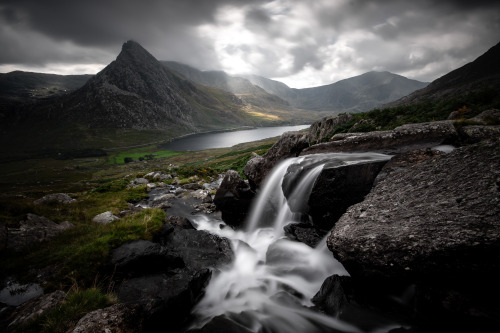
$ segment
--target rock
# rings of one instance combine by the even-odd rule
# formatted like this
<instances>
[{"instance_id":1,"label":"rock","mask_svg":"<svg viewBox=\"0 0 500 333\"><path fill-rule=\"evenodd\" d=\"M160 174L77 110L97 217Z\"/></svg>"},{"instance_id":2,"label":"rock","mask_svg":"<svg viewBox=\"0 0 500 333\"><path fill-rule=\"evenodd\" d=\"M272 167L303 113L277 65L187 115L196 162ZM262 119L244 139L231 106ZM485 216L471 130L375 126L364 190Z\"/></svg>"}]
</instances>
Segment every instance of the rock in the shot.
<instances>
[{"instance_id":1,"label":"rock","mask_svg":"<svg viewBox=\"0 0 500 333\"><path fill-rule=\"evenodd\" d=\"M498 109L489 109L491 110L486 110L474 117L469 119L469 121L473 121L480 124L485 125L498 125L500 122L500 110Z\"/></svg>"},{"instance_id":2,"label":"rock","mask_svg":"<svg viewBox=\"0 0 500 333\"><path fill-rule=\"evenodd\" d=\"M208 194L206 194L202 199L202 203L206 203L210 204L214 202L213 201L212 195Z\"/></svg>"},{"instance_id":3,"label":"rock","mask_svg":"<svg viewBox=\"0 0 500 333\"><path fill-rule=\"evenodd\" d=\"M431 279L474 275L479 271L500 275L500 190L499 162L500 158L500 139L461 148L435 160L427 160L400 173L396 173L377 184L362 202L351 207L336 224L328 240L328 245L338 260L343 263L352 276L396 278Z\"/></svg>"},{"instance_id":4,"label":"rock","mask_svg":"<svg viewBox=\"0 0 500 333\"><path fill-rule=\"evenodd\" d=\"M375 151L387 153L400 153L421 148L428 148L440 144L454 141L458 135L451 121L450 120L425 123L403 125L398 127L393 130L362 133L348 133L335 135L330 142L317 144L303 150L300 155L305 155L321 153L336 152L371 151Z\"/></svg>"},{"instance_id":5,"label":"rock","mask_svg":"<svg viewBox=\"0 0 500 333\"><path fill-rule=\"evenodd\" d=\"M308 139L309 145L329 141L333 134L335 127L346 124L352 121L352 114L341 114L339 115L326 117L320 120L315 122L311 125L309 130Z\"/></svg>"},{"instance_id":6,"label":"rock","mask_svg":"<svg viewBox=\"0 0 500 333\"><path fill-rule=\"evenodd\" d=\"M285 233L289 238L299 241L313 248L317 246L326 234L325 230L316 229L312 224L306 223L293 223L284 227Z\"/></svg>"},{"instance_id":7,"label":"rock","mask_svg":"<svg viewBox=\"0 0 500 333\"><path fill-rule=\"evenodd\" d=\"M470 144L477 143L483 140L495 138L500 137L500 125L487 126L472 125L468 126L464 126L458 130L460 141L466 144Z\"/></svg>"},{"instance_id":8,"label":"rock","mask_svg":"<svg viewBox=\"0 0 500 333\"><path fill-rule=\"evenodd\" d=\"M203 269L195 272L185 269L177 271L174 275L159 274L140 277L128 280L122 284L118 291L118 297L122 302L135 304L139 305L145 317L143 323L143 330L147 332L152 331L164 330L166 324L171 332L186 319L194 305L196 304L203 294L203 290L210 280L211 275L211 271L207 269Z\"/></svg>"},{"instance_id":9,"label":"rock","mask_svg":"<svg viewBox=\"0 0 500 333\"><path fill-rule=\"evenodd\" d=\"M52 309L61 304L66 298L66 294L62 291L58 290L49 294L42 295L36 298L26 302L17 308L12 316L12 319L9 325L9 329L13 329L21 325L25 324L29 321L41 315L47 311Z\"/></svg>"},{"instance_id":10,"label":"rock","mask_svg":"<svg viewBox=\"0 0 500 333\"><path fill-rule=\"evenodd\" d=\"M41 242L50 240L63 231L68 230L74 227L74 225L67 221L58 224L47 218L33 214L28 213L25 220L19 222L13 226L6 226L4 232L0 233L0 249L5 248L12 249L16 251L20 250L24 248Z\"/></svg>"},{"instance_id":11,"label":"rock","mask_svg":"<svg viewBox=\"0 0 500 333\"><path fill-rule=\"evenodd\" d=\"M229 225L236 227L241 227L246 218L255 194L250 187L237 172L233 170L228 170L219 188L216 193L213 201L217 208L221 211L223 220Z\"/></svg>"},{"instance_id":12,"label":"rock","mask_svg":"<svg viewBox=\"0 0 500 333\"><path fill-rule=\"evenodd\" d=\"M145 178L137 178L132 181L132 183L135 185L145 185L149 183L149 181Z\"/></svg>"},{"instance_id":13,"label":"rock","mask_svg":"<svg viewBox=\"0 0 500 333\"><path fill-rule=\"evenodd\" d=\"M274 167L276 165L281 161L287 158L298 156L302 150L308 146L308 138L306 133L300 132L285 132L280 138L269 150L267 153L262 156L256 155L248 161L243 171L243 172L248 179L251 187L255 189L260 186L265 178Z\"/></svg>"},{"instance_id":14,"label":"rock","mask_svg":"<svg viewBox=\"0 0 500 333\"><path fill-rule=\"evenodd\" d=\"M130 274L139 274L163 272L173 268L184 267L184 263L181 257L172 255L160 245L146 240L135 240L124 244L112 251L111 255L110 264L120 272L126 272Z\"/></svg>"},{"instance_id":15,"label":"rock","mask_svg":"<svg viewBox=\"0 0 500 333\"><path fill-rule=\"evenodd\" d=\"M334 316L340 315L339 314L347 304L351 302L353 291L351 280L349 276L332 275L325 280L322 285L321 288L311 300L318 307L325 313Z\"/></svg>"},{"instance_id":16,"label":"rock","mask_svg":"<svg viewBox=\"0 0 500 333\"><path fill-rule=\"evenodd\" d=\"M34 204L37 205L44 204L52 202L56 202L66 204L76 202L76 200L72 198L67 194L63 193L53 193L55 194L50 194L43 197L34 201Z\"/></svg>"},{"instance_id":17,"label":"rock","mask_svg":"<svg viewBox=\"0 0 500 333\"><path fill-rule=\"evenodd\" d=\"M166 222L170 224L170 225L177 226L183 229L190 229L195 230L195 229L192 224L187 218L179 216L168 216Z\"/></svg>"},{"instance_id":18,"label":"rock","mask_svg":"<svg viewBox=\"0 0 500 333\"><path fill-rule=\"evenodd\" d=\"M201 230L185 229L178 227L166 226L160 235L156 239L161 245L165 247L170 255L181 257L187 267L193 270L197 270L207 268L213 268L218 269L230 264L234 256L229 240L209 233Z\"/></svg>"},{"instance_id":19,"label":"rock","mask_svg":"<svg viewBox=\"0 0 500 333\"><path fill-rule=\"evenodd\" d=\"M401 154L395 156L390 159L384 166L375 179L374 184L376 184L389 176L394 173L402 172L408 167L418 164L422 162L430 159L435 160L447 154L446 153L433 149L428 148L426 149L420 149L411 151Z\"/></svg>"},{"instance_id":20,"label":"rock","mask_svg":"<svg viewBox=\"0 0 500 333\"><path fill-rule=\"evenodd\" d=\"M181 186L183 189L190 190L203 190L206 188L202 185L197 183L189 183Z\"/></svg>"},{"instance_id":21,"label":"rock","mask_svg":"<svg viewBox=\"0 0 500 333\"><path fill-rule=\"evenodd\" d=\"M93 222L103 224L107 224L112 222L115 220L119 219L119 217L115 216L111 211L107 211L105 212L104 212L95 216L92 220Z\"/></svg>"},{"instance_id":22,"label":"rock","mask_svg":"<svg viewBox=\"0 0 500 333\"><path fill-rule=\"evenodd\" d=\"M121 333L127 333L142 332L142 316L138 307L128 304L116 304L106 308L96 310L87 314L79 320L72 332L73 333L99 333L106 332Z\"/></svg>"}]
</instances>

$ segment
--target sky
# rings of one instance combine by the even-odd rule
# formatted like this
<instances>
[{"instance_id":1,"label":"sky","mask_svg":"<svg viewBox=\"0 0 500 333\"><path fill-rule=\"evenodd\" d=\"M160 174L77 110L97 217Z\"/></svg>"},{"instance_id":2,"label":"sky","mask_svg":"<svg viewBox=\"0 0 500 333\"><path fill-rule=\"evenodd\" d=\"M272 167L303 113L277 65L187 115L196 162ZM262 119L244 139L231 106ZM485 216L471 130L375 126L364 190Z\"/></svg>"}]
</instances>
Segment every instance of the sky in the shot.
<instances>
[{"instance_id":1,"label":"sky","mask_svg":"<svg viewBox=\"0 0 500 333\"><path fill-rule=\"evenodd\" d=\"M223 70L231 74L257 74L283 82L291 87L300 88L324 85L371 71L387 71L425 82L429 82L475 59L500 41L500 1L462 0L255 0L0 0L0 73L18 70L62 74L95 74L116 58L124 42L131 40L138 42L159 60L178 61L202 70Z\"/></svg>"}]
</instances>

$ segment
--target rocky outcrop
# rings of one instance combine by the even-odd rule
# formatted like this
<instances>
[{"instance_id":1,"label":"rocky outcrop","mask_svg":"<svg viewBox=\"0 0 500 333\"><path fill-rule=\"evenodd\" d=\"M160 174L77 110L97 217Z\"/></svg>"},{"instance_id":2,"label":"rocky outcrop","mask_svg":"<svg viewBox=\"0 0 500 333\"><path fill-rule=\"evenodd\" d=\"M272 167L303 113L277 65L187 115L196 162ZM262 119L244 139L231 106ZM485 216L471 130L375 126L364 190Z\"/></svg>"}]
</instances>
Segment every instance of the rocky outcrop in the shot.
<instances>
[{"instance_id":1,"label":"rocky outcrop","mask_svg":"<svg viewBox=\"0 0 500 333\"><path fill-rule=\"evenodd\" d=\"M53 193L55 194L50 194L43 197L34 201L35 206L36 205L45 204L53 202L56 202L66 204L76 202L76 200L72 198L67 194L63 193Z\"/></svg>"},{"instance_id":2,"label":"rocky outcrop","mask_svg":"<svg viewBox=\"0 0 500 333\"><path fill-rule=\"evenodd\" d=\"M107 224L112 222L115 220L119 219L120 218L116 216L110 211L106 211L95 216L92 220L93 222L101 224Z\"/></svg>"},{"instance_id":3,"label":"rocky outcrop","mask_svg":"<svg viewBox=\"0 0 500 333\"><path fill-rule=\"evenodd\" d=\"M464 329L469 330L479 326L484 331L500 328L495 316L500 289L496 281L500 278L500 159L500 140L495 139L457 149L447 155L433 157L407 168L402 172L395 172L379 182L366 197L364 201L353 206L337 221L327 242L328 246L354 279L366 281L382 281L386 284L416 284L415 304L416 314L423 326L438 322L439 329L444 330Z\"/></svg>"},{"instance_id":4,"label":"rocky outcrop","mask_svg":"<svg viewBox=\"0 0 500 333\"><path fill-rule=\"evenodd\" d=\"M363 202L351 207L337 223L328 240L328 246L353 275L394 277L398 276L415 277L428 277L434 275L473 274L479 270L500 272L499 260L493 260L487 264L480 259L481 252L494 257L500 240L500 215L499 206L500 200L499 181L500 141L496 140L458 149L447 155L437 159L423 162L379 182Z\"/></svg>"},{"instance_id":5,"label":"rocky outcrop","mask_svg":"<svg viewBox=\"0 0 500 333\"><path fill-rule=\"evenodd\" d=\"M353 118L351 114L346 113L335 116L326 117L320 120L315 122L311 125L309 130L308 139L309 145L329 141L333 135L334 130L338 126L344 125L352 121Z\"/></svg>"},{"instance_id":6,"label":"rocky outcrop","mask_svg":"<svg viewBox=\"0 0 500 333\"><path fill-rule=\"evenodd\" d=\"M138 307L125 304L116 304L106 308L93 311L87 314L79 320L72 332L73 333L100 333L104 332L123 333L127 333L142 332L142 318Z\"/></svg>"},{"instance_id":7,"label":"rocky outcrop","mask_svg":"<svg viewBox=\"0 0 500 333\"><path fill-rule=\"evenodd\" d=\"M216 193L213 201L217 208L220 212L221 210L222 218L226 224L236 227L240 227L244 221L246 217L255 194L251 189L248 183L244 181L242 177L235 170L228 170L219 188Z\"/></svg>"},{"instance_id":8,"label":"rocky outcrop","mask_svg":"<svg viewBox=\"0 0 500 333\"><path fill-rule=\"evenodd\" d=\"M457 138L457 133L451 121L438 121L434 122L413 124L408 124L398 127L393 130L375 132L359 133L349 133L337 134L333 136L330 142L316 144L303 150L300 155L321 153L336 152L369 151L375 151L387 153L399 153L409 151L418 148L425 148L444 143L453 141Z\"/></svg>"},{"instance_id":9,"label":"rocky outcrop","mask_svg":"<svg viewBox=\"0 0 500 333\"><path fill-rule=\"evenodd\" d=\"M244 168L243 172L248 179L251 186L254 189L260 186L273 167L283 160L290 157L295 157L299 155L301 151L309 145L308 142L307 134L302 132L285 132L280 138L269 150L267 153L261 156L256 155L249 160Z\"/></svg>"},{"instance_id":10,"label":"rocky outcrop","mask_svg":"<svg viewBox=\"0 0 500 333\"><path fill-rule=\"evenodd\" d=\"M15 225L5 226L3 232L0 232L0 249L5 248L11 249L17 251L41 242L50 240L63 231L73 228L75 226L69 222L65 221L59 224L45 217L29 213L28 213L25 219L19 222Z\"/></svg>"}]
</instances>

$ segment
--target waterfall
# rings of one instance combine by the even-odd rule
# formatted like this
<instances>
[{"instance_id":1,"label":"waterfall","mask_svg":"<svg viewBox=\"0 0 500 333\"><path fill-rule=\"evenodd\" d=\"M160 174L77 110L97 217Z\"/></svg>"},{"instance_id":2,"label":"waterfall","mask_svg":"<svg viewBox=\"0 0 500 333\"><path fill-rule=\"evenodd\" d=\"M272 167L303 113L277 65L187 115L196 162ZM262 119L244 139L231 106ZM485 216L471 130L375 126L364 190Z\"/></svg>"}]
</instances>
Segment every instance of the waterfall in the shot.
<instances>
[{"instance_id":1,"label":"waterfall","mask_svg":"<svg viewBox=\"0 0 500 333\"><path fill-rule=\"evenodd\" d=\"M235 256L234 262L228 267L214 274L206 290L206 294L194 310L194 314L197 319L197 327L201 327L215 316L224 315L254 332L339 332L361 332L356 326L342 322L332 317L308 309L312 304L310 300L319 290L324 280L331 275L349 275L327 248L325 239L314 249L302 243L285 238L283 227L295 219L288 205L289 200L307 201L315 181L325 164L343 165L373 160L388 159L387 155L368 153L358 154L322 154L288 159L276 166L268 177L257 198L247 222L246 230L234 230L228 227L220 229L220 221L214 221L208 216L197 215L192 219L197 228L208 231L231 240ZM293 189L287 200L282 189L283 179L293 165L300 179L293 179Z\"/></svg>"}]
</instances>

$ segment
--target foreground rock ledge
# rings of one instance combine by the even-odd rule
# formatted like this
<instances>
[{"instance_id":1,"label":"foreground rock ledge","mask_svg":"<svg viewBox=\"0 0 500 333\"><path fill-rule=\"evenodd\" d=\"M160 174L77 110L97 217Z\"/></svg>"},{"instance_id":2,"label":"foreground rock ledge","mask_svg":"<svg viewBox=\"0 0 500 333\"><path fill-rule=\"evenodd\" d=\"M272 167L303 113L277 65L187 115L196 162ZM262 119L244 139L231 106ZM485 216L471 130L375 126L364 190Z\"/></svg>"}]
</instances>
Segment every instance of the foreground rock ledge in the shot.
<instances>
[{"instance_id":1,"label":"foreground rock ledge","mask_svg":"<svg viewBox=\"0 0 500 333\"><path fill-rule=\"evenodd\" d=\"M401 278L415 281L454 278L464 278L485 274L489 276L500 276L500 140L496 139L458 149L438 159L426 161L389 177L378 183L364 201L351 207L337 222L327 242L330 249L353 277L369 278Z\"/></svg>"}]
</instances>

